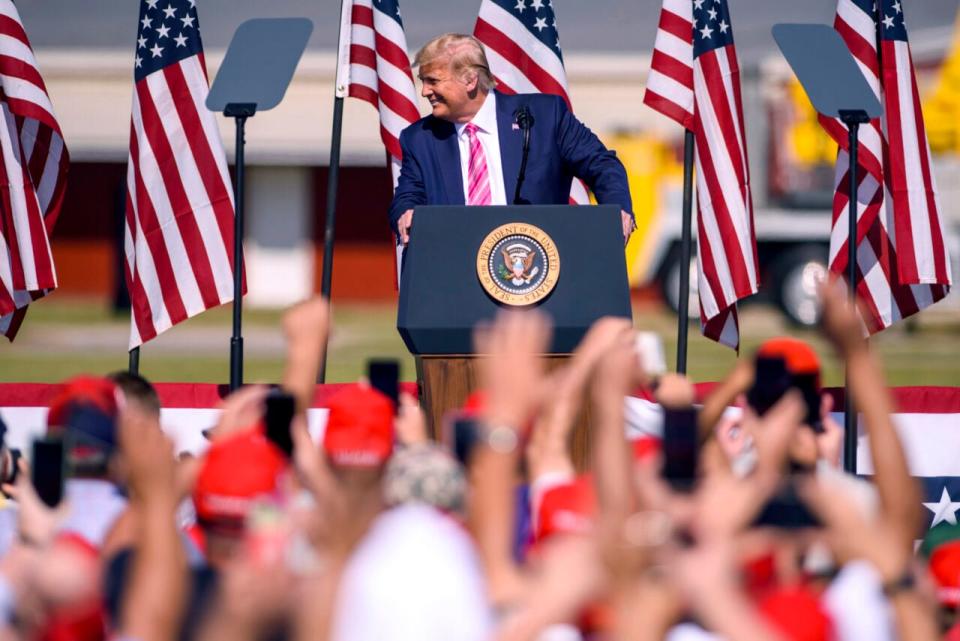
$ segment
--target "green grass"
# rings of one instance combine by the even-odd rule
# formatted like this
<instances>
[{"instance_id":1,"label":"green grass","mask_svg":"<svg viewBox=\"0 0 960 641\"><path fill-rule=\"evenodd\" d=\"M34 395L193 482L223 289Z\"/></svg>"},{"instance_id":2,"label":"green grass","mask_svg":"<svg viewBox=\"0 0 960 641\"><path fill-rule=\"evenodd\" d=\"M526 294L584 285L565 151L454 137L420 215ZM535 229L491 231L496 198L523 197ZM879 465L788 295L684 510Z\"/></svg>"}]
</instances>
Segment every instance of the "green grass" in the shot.
<instances>
[{"instance_id":1,"label":"green grass","mask_svg":"<svg viewBox=\"0 0 960 641\"><path fill-rule=\"evenodd\" d=\"M79 373L102 373L127 367L126 339L129 329L127 316L113 316L103 304L50 298L34 304L15 343L0 346L0 382L55 382ZM902 326L888 330L871 339L892 385L960 385L960 320L955 313L928 316L910 332ZM145 345L141 355L141 372L153 381L224 382L228 381L228 351L231 322L230 306L209 311L174 328L156 342ZM331 337L327 376L329 382L351 381L362 375L365 360L372 357L393 357L401 360L403 380L415 380L415 366L395 328L395 305L338 304L334 308L334 330ZM244 333L246 338L245 381L279 381L283 366L283 349L277 327L282 313L277 310L249 310L244 312ZM843 385L843 371L817 333L787 327L773 309L755 304L742 311L743 354L750 354L761 342L773 336L789 334L811 341L823 358L825 385ZM713 381L722 378L736 362L736 353L701 337L696 323L689 325L689 373L695 381ZM673 370L676 346L676 318L658 305L646 303L635 307L636 326L658 332L664 339L668 365Z\"/></svg>"}]
</instances>

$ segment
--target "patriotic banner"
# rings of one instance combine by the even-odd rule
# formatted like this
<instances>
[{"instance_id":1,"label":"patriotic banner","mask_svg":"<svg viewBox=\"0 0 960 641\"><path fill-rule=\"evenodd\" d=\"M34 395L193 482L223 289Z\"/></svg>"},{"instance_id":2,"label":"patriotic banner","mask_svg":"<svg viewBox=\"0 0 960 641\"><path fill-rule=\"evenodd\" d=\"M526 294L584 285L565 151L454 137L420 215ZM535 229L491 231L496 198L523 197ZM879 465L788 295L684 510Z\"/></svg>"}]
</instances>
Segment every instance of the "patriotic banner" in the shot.
<instances>
[{"instance_id":1,"label":"patriotic banner","mask_svg":"<svg viewBox=\"0 0 960 641\"><path fill-rule=\"evenodd\" d=\"M694 132L698 207L698 263L701 329L705 336L735 349L739 349L739 330L736 302L757 292L759 278L746 140L737 60L727 0L664 0L662 8L644 103Z\"/></svg>"},{"instance_id":2,"label":"patriotic banner","mask_svg":"<svg viewBox=\"0 0 960 641\"><path fill-rule=\"evenodd\" d=\"M125 266L132 307L130 349L138 346L181 321L233 299L234 204L231 182L215 115L204 106L209 87L194 0L147 0L140 2L140 16L134 63L134 85L128 166L125 241Z\"/></svg>"},{"instance_id":3,"label":"patriotic banner","mask_svg":"<svg viewBox=\"0 0 960 641\"><path fill-rule=\"evenodd\" d=\"M415 87L409 61L403 24L397 0L345 0L342 5L336 93L338 97L349 96L363 100L378 108L381 138L389 155L394 184L398 179L402 154L399 137L403 129L420 119Z\"/></svg>"},{"instance_id":4,"label":"patriotic banner","mask_svg":"<svg viewBox=\"0 0 960 641\"><path fill-rule=\"evenodd\" d=\"M483 43L491 70L497 82L497 89L505 94L526 93L545 93L562 96L572 114L573 110L568 94L566 77L554 10L550 0L483 0L479 12L473 35ZM589 204L590 200L585 184L577 178L571 185L571 204Z\"/></svg>"},{"instance_id":5,"label":"patriotic banner","mask_svg":"<svg viewBox=\"0 0 960 641\"><path fill-rule=\"evenodd\" d=\"M10 0L0 0L0 105L3 121L0 131L0 333L13 340L25 315L27 305L56 288L57 280L49 239L60 210L66 186L69 156L44 83L37 66L34 54L14 3Z\"/></svg>"},{"instance_id":6,"label":"patriotic banner","mask_svg":"<svg viewBox=\"0 0 960 641\"><path fill-rule=\"evenodd\" d=\"M861 71L884 107L884 117L859 128L857 207L857 261L858 295L865 328L871 335L941 300L948 292L952 277L926 134L906 30L901 0L839 0L834 26L857 61ZM848 129L837 119L820 117L821 124L841 148L837 158L829 268L841 276L847 272L849 187Z\"/></svg>"}]
</instances>

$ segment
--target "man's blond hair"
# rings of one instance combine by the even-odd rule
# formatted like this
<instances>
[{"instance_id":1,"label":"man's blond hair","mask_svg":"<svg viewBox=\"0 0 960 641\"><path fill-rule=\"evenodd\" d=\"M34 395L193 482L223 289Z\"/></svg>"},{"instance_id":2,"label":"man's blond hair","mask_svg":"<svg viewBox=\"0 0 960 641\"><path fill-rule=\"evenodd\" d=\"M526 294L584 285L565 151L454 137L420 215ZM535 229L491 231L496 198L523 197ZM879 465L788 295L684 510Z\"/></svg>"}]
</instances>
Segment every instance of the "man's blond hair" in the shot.
<instances>
[{"instance_id":1,"label":"man's blond hair","mask_svg":"<svg viewBox=\"0 0 960 641\"><path fill-rule=\"evenodd\" d=\"M430 40L417 53L414 60L414 67L427 67L444 60L448 60L450 70L455 77L468 81L472 78L472 74L476 74L480 90L486 93L493 89L496 83L491 71L482 45L478 39L469 35L453 33L447 33Z\"/></svg>"}]
</instances>

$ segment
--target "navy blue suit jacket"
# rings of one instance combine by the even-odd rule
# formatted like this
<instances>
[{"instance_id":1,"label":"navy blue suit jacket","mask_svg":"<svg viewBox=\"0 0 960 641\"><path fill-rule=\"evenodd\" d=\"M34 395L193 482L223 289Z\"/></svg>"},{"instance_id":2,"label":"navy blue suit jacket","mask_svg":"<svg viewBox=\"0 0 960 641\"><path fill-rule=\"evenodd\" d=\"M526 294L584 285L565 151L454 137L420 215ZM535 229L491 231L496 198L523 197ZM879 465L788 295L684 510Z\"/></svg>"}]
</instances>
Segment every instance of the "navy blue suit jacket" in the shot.
<instances>
[{"instance_id":1,"label":"navy blue suit jacket","mask_svg":"<svg viewBox=\"0 0 960 641\"><path fill-rule=\"evenodd\" d=\"M583 178L601 204L616 204L632 214L632 207L625 169L613 151L608 150L594 134L570 112L561 97L542 94L508 95L496 92L497 124L505 191L508 203L512 203L522 156L523 133L513 127L518 109L525 104L533 117L526 175L521 190L521 200L534 204L568 204L572 177ZM454 124L430 115L405 128L399 137L403 155L401 172L390 210L390 223L396 231L396 220L407 210L422 205L465 205L459 148Z\"/></svg>"}]
</instances>

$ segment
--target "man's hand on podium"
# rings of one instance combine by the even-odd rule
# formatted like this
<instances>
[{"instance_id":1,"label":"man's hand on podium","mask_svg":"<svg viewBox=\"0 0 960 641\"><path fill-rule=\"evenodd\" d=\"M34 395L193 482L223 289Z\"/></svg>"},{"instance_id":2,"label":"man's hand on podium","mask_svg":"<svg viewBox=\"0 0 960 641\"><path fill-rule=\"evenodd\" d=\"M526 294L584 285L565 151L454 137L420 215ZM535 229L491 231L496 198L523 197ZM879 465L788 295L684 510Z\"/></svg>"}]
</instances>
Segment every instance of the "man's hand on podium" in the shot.
<instances>
[{"instance_id":1,"label":"man's hand on podium","mask_svg":"<svg viewBox=\"0 0 960 641\"><path fill-rule=\"evenodd\" d=\"M628 242L631 235L636 228L633 216L624 210L621 210L622 223L622 227L624 239L624 245Z\"/></svg>"},{"instance_id":2,"label":"man's hand on podium","mask_svg":"<svg viewBox=\"0 0 960 641\"><path fill-rule=\"evenodd\" d=\"M401 242L403 245L407 245L409 241L409 230L412 225L413 213L413 209L408 209L401 215L397 221L397 227Z\"/></svg>"}]
</instances>

